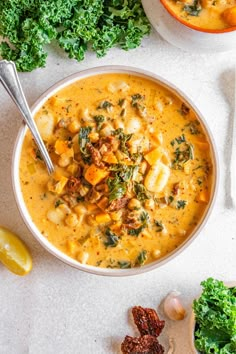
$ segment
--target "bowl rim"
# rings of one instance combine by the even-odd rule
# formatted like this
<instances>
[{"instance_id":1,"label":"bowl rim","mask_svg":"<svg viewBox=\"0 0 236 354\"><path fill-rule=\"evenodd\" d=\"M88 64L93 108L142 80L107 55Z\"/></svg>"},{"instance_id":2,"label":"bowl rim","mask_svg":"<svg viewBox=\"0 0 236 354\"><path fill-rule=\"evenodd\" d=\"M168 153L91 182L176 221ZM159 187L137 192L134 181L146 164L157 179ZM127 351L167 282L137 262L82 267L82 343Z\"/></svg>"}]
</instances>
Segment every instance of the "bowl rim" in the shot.
<instances>
[{"instance_id":1,"label":"bowl rim","mask_svg":"<svg viewBox=\"0 0 236 354\"><path fill-rule=\"evenodd\" d=\"M194 25L193 25L187 21L184 20L174 12L170 6L168 5L167 0L160 0L161 3L168 13L179 22L185 26L193 30L195 30L199 32L211 34L220 34L232 32L236 31L236 26L231 26L231 27L220 30L221 29L207 29Z\"/></svg>"},{"instance_id":2,"label":"bowl rim","mask_svg":"<svg viewBox=\"0 0 236 354\"><path fill-rule=\"evenodd\" d=\"M156 74L146 70L130 66L116 65L108 65L95 67L77 72L57 82L47 89L35 102L30 109L33 116L47 100L50 97L62 89L81 79L103 74L116 73L124 73L148 79L160 85L171 92L189 106L196 114L201 123L208 138L211 149L213 168L213 181L211 193L211 198L207 207L199 223L186 240L177 248L159 260L150 263L141 267L126 269L117 269L101 268L82 264L67 255L58 249L43 236L33 222L24 201L20 186L19 169L20 155L25 134L28 129L24 122L18 133L13 150L11 171L13 191L17 206L23 220L29 230L42 246L49 252L65 263L80 270L90 273L98 275L118 277L136 275L153 270L163 265L178 255L188 246L193 242L205 225L211 213L216 200L219 183L219 161L215 141L207 123L201 113L189 97L174 85L162 77Z\"/></svg>"},{"instance_id":3,"label":"bowl rim","mask_svg":"<svg viewBox=\"0 0 236 354\"><path fill-rule=\"evenodd\" d=\"M194 354L200 354L196 348L194 343L195 337L195 329L196 323L195 316L193 308L191 308L191 312L189 320L190 336L190 338L191 348ZM223 282L227 287L232 288L236 288L236 281L223 281ZM202 291L199 296L195 299L198 299L201 295ZM193 300L192 303L193 305Z\"/></svg>"}]
</instances>

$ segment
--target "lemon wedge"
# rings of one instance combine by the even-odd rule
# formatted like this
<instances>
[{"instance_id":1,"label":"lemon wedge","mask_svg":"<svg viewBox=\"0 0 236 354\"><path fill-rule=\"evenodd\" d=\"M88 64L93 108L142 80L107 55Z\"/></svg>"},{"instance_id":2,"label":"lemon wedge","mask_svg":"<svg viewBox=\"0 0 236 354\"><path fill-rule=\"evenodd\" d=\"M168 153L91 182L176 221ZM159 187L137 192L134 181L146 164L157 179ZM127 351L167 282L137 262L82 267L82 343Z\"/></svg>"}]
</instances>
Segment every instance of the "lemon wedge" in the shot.
<instances>
[{"instance_id":1,"label":"lemon wedge","mask_svg":"<svg viewBox=\"0 0 236 354\"><path fill-rule=\"evenodd\" d=\"M3 227L0 227L0 261L12 272L16 274L21 276L25 275L31 271L32 267L32 259L30 254L24 243L20 239L17 235L14 234L10 231Z\"/></svg>"}]
</instances>

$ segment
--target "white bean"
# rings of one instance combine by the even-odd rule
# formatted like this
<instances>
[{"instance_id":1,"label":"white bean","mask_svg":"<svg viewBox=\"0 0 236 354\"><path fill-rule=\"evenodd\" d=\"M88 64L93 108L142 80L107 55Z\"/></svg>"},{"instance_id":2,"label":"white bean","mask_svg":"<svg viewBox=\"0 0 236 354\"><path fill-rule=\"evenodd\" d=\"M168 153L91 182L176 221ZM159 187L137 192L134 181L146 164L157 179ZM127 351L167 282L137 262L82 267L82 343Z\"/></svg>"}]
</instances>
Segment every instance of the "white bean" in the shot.
<instances>
[{"instance_id":1,"label":"white bean","mask_svg":"<svg viewBox=\"0 0 236 354\"><path fill-rule=\"evenodd\" d=\"M73 227L75 227L78 223L78 219L76 215L77 214L72 213L66 217L65 222L68 226Z\"/></svg>"},{"instance_id":2,"label":"white bean","mask_svg":"<svg viewBox=\"0 0 236 354\"><path fill-rule=\"evenodd\" d=\"M145 201L145 208L150 210L153 209L154 209L155 205L155 203L153 199L149 199Z\"/></svg>"},{"instance_id":3,"label":"white bean","mask_svg":"<svg viewBox=\"0 0 236 354\"><path fill-rule=\"evenodd\" d=\"M155 259L158 259L160 257L161 253L162 252L158 249L157 249L153 251L152 254Z\"/></svg>"},{"instance_id":4,"label":"white bean","mask_svg":"<svg viewBox=\"0 0 236 354\"><path fill-rule=\"evenodd\" d=\"M120 129L118 128L124 129L124 124L120 119L116 119L114 122L114 128L116 129Z\"/></svg>"},{"instance_id":5,"label":"white bean","mask_svg":"<svg viewBox=\"0 0 236 354\"><path fill-rule=\"evenodd\" d=\"M58 208L56 209L52 209L48 211L47 215L47 219L53 223L57 225L61 223L64 219L65 216L63 212Z\"/></svg>"},{"instance_id":6,"label":"white bean","mask_svg":"<svg viewBox=\"0 0 236 354\"><path fill-rule=\"evenodd\" d=\"M74 210L78 216L83 215L85 215L87 213L87 209L84 205L80 204L78 204L74 209Z\"/></svg>"},{"instance_id":7,"label":"white bean","mask_svg":"<svg viewBox=\"0 0 236 354\"><path fill-rule=\"evenodd\" d=\"M89 109L87 108L86 108L80 112L80 115L83 121L86 122L93 122L93 120L89 113Z\"/></svg>"},{"instance_id":8,"label":"white bean","mask_svg":"<svg viewBox=\"0 0 236 354\"><path fill-rule=\"evenodd\" d=\"M65 167L69 165L71 161L71 157L69 157L65 154L62 154L59 159L58 161L58 165L61 167Z\"/></svg>"},{"instance_id":9,"label":"white bean","mask_svg":"<svg viewBox=\"0 0 236 354\"><path fill-rule=\"evenodd\" d=\"M128 207L131 211L132 210L140 209L141 205L140 201L135 198L133 198L129 201L128 206Z\"/></svg>"}]
</instances>

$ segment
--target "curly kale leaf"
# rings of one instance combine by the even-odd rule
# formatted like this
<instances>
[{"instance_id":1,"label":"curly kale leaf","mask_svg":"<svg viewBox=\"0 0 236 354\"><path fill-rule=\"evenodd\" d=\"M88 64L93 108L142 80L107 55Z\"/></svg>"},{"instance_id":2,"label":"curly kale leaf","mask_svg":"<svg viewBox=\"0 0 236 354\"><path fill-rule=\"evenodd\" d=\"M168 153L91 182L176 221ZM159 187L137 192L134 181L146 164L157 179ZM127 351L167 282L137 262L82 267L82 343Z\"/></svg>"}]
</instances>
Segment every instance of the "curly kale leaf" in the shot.
<instances>
[{"instance_id":1,"label":"curly kale leaf","mask_svg":"<svg viewBox=\"0 0 236 354\"><path fill-rule=\"evenodd\" d=\"M188 4L184 6L184 11L186 11L189 15L194 16L198 16L202 9L201 3L200 0L194 0L193 4Z\"/></svg>"},{"instance_id":2,"label":"curly kale leaf","mask_svg":"<svg viewBox=\"0 0 236 354\"><path fill-rule=\"evenodd\" d=\"M31 71L38 67L44 67L46 64L47 53L44 48L46 44L51 43L52 40L56 40L61 48L67 52L69 57L79 61L83 60L88 47L92 48L96 53L98 57L104 56L110 48L116 45L120 45L125 50L135 48L140 45L143 36L149 34L150 30L150 25L145 15L142 7L141 0L5 0L0 2L0 34L3 38L0 48L0 55L5 59L15 61L18 71Z\"/></svg>"},{"instance_id":3,"label":"curly kale leaf","mask_svg":"<svg viewBox=\"0 0 236 354\"><path fill-rule=\"evenodd\" d=\"M119 237L108 228L105 232L106 240L104 241L104 245L107 247L115 247L117 246L119 241Z\"/></svg>"},{"instance_id":4,"label":"curly kale leaf","mask_svg":"<svg viewBox=\"0 0 236 354\"><path fill-rule=\"evenodd\" d=\"M235 288L229 288L225 286L223 282L210 278L200 284L203 286L203 292L199 299L194 301L193 306L196 319L195 342L196 348L201 352L207 353L231 354L236 353L236 293Z\"/></svg>"},{"instance_id":5,"label":"curly kale leaf","mask_svg":"<svg viewBox=\"0 0 236 354\"><path fill-rule=\"evenodd\" d=\"M90 164L91 162L91 155L87 148L87 144L90 142L89 135L92 129L92 128L88 126L89 127L81 127L79 132L78 139L79 137L78 141L82 158L85 163Z\"/></svg>"}]
</instances>

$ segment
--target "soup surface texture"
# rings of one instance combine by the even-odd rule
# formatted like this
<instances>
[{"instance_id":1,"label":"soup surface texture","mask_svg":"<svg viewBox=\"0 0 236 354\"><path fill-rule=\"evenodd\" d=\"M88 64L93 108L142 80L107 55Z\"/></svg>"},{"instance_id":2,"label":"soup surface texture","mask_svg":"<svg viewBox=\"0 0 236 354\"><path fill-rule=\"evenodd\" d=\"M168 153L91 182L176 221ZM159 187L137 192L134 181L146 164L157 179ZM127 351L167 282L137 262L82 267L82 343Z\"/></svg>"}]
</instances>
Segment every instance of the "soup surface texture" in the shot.
<instances>
[{"instance_id":1,"label":"soup surface texture","mask_svg":"<svg viewBox=\"0 0 236 354\"><path fill-rule=\"evenodd\" d=\"M49 177L29 131L27 131L23 145L20 163L20 177L23 196L32 219L44 236L54 245L63 252L82 263L101 267L128 268L142 265L164 257L184 242L199 223L206 209L211 195L213 170L211 148L203 128L194 112L172 93L153 81L132 75L118 73L98 75L79 80L58 92L46 102L36 114L35 119L56 168L55 173Z\"/></svg>"},{"instance_id":2,"label":"soup surface texture","mask_svg":"<svg viewBox=\"0 0 236 354\"><path fill-rule=\"evenodd\" d=\"M181 1L173 0L163 0L163 4L164 3L181 19L188 22L190 24L200 28L214 30L221 30L235 26L236 26L236 0L179 0Z\"/></svg>"}]
</instances>

